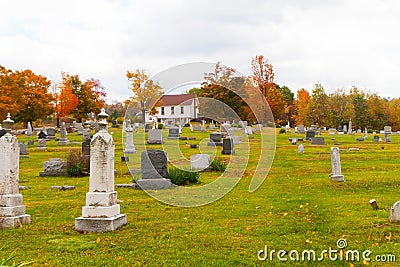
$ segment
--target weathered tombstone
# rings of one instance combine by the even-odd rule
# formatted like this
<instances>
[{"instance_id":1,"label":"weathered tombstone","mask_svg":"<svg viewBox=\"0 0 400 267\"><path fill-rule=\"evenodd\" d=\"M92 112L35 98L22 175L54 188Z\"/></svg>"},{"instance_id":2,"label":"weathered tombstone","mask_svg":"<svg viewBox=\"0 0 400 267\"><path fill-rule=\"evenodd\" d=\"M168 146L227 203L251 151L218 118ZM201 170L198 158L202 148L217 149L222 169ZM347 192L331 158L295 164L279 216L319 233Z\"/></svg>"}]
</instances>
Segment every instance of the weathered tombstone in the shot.
<instances>
[{"instance_id":1,"label":"weathered tombstone","mask_svg":"<svg viewBox=\"0 0 400 267\"><path fill-rule=\"evenodd\" d=\"M75 123L75 126L77 130L77 134L79 135L83 135L83 131L84 129L82 123Z\"/></svg>"},{"instance_id":2,"label":"weathered tombstone","mask_svg":"<svg viewBox=\"0 0 400 267\"><path fill-rule=\"evenodd\" d=\"M296 145L297 143L297 138L291 138L291 141L292 145Z\"/></svg>"},{"instance_id":3,"label":"weathered tombstone","mask_svg":"<svg viewBox=\"0 0 400 267\"><path fill-rule=\"evenodd\" d=\"M385 142L387 143L391 142L391 138L390 136L392 133L392 127L390 126L385 126L384 129L385 138Z\"/></svg>"},{"instance_id":4,"label":"weathered tombstone","mask_svg":"<svg viewBox=\"0 0 400 267\"><path fill-rule=\"evenodd\" d=\"M56 138L56 129L52 127L50 127L46 129L47 133L47 139L51 140L55 140Z\"/></svg>"},{"instance_id":5,"label":"weathered tombstone","mask_svg":"<svg viewBox=\"0 0 400 267\"><path fill-rule=\"evenodd\" d=\"M30 122L28 122L27 129L27 134L28 136L32 136L33 132L33 130Z\"/></svg>"},{"instance_id":6,"label":"weathered tombstone","mask_svg":"<svg viewBox=\"0 0 400 267\"><path fill-rule=\"evenodd\" d=\"M364 138L366 141L369 137L368 134L368 130L369 129L365 128L364 133Z\"/></svg>"},{"instance_id":7,"label":"weathered tombstone","mask_svg":"<svg viewBox=\"0 0 400 267\"><path fill-rule=\"evenodd\" d=\"M84 128L82 132L82 140L85 141L89 139L90 139L91 133L91 129L89 128Z\"/></svg>"},{"instance_id":8,"label":"weathered tombstone","mask_svg":"<svg viewBox=\"0 0 400 267\"><path fill-rule=\"evenodd\" d=\"M215 125L211 123L209 126L209 130L212 131L214 131L216 129Z\"/></svg>"},{"instance_id":9,"label":"weathered tombstone","mask_svg":"<svg viewBox=\"0 0 400 267\"><path fill-rule=\"evenodd\" d=\"M262 131L263 127L262 124L257 124L256 127L256 131Z\"/></svg>"},{"instance_id":10,"label":"weathered tombstone","mask_svg":"<svg viewBox=\"0 0 400 267\"><path fill-rule=\"evenodd\" d=\"M30 224L31 220L30 215L25 214L26 208L23 204L23 196L19 192L19 146L17 138L11 135L11 129L14 122L11 118L10 114L8 113L7 118L3 123L6 134L0 138L0 229L5 228L12 228L19 227L24 224Z\"/></svg>"},{"instance_id":11,"label":"weathered tombstone","mask_svg":"<svg viewBox=\"0 0 400 267\"><path fill-rule=\"evenodd\" d=\"M245 129L245 134L248 135L253 135L253 128L250 126L246 126Z\"/></svg>"},{"instance_id":12,"label":"weathered tombstone","mask_svg":"<svg viewBox=\"0 0 400 267\"><path fill-rule=\"evenodd\" d=\"M379 136L375 135L372 141L375 142L379 142Z\"/></svg>"},{"instance_id":13,"label":"weathered tombstone","mask_svg":"<svg viewBox=\"0 0 400 267\"><path fill-rule=\"evenodd\" d=\"M306 135L306 140L310 140L315 137L316 132L312 130L307 130Z\"/></svg>"},{"instance_id":14,"label":"weathered tombstone","mask_svg":"<svg viewBox=\"0 0 400 267\"><path fill-rule=\"evenodd\" d=\"M385 142L387 143L391 142L391 138L390 134L386 133L385 134Z\"/></svg>"},{"instance_id":15,"label":"weathered tombstone","mask_svg":"<svg viewBox=\"0 0 400 267\"><path fill-rule=\"evenodd\" d=\"M40 172L39 175L41 177L50 176L54 176L54 177L58 176L62 176L66 175L66 163L64 162L59 158L52 158L48 160L50 161L45 161L43 164L43 172Z\"/></svg>"},{"instance_id":16,"label":"weathered tombstone","mask_svg":"<svg viewBox=\"0 0 400 267\"><path fill-rule=\"evenodd\" d=\"M208 168L210 163L210 156L207 154L196 154L191 156L190 157L191 169L198 170L204 170Z\"/></svg>"},{"instance_id":17,"label":"weathered tombstone","mask_svg":"<svg viewBox=\"0 0 400 267\"><path fill-rule=\"evenodd\" d=\"M38 144L37 148L40 150L44 150L47 149L46 144L47 143L46 139L40 138L37 140Z\"/></svg>"},{"instance_id":18,"label":"weathered tombstone","mask_svg":"<svg viewBox=\"0 0 400 267\"><path fill-rule=\"evenodd\" d=\"M40 131L38 135L38 139L46 139L47 138L47 134L42 130L43 131Z\"/></svg>"},{"instance_id":19,"label":"weathered tombstone","mask_svg":"<svg viewBox=\"0 0 400 267\"><path fill-rule=\"evenodd\" d=\"M199 124L195 124L193 128L193 131L201 131L201 126Z\"/></svg>"},{"instance_id":20,"label":"weathered tombstone","mask_svg":"<svg viewBox=\"0 0 400 267\"><path fill-rule=\"evenodd\" d=\"M223 141L223 148L221 153L224 154L233 154L235 153L234 148L233 140L230 138L224 138Z\"/></svg>"},{"instance_id":21,"label":"weathered tombstone","mask_svg":"<svg viewBox=\"0 0 400 267\"><path fill-rule=\"evenodd\" d=\"M211 133L210 134L210 143L209 141L207 145L210 146L222 146L222 141L221 143L222 138L222 134L219 132L213 132Z\"/></svg>"},{"instance_id":22,"label":"weathered tombstone","mask_svg":"<svg viewBox=\"0 0 400 267\"><path fill-rule=\"evenodd\" d=\"M20 153L18 154L23 155L28 155L29 153L27 152L27 148L25 144L23 143L25 142L19 142L20 149Z\"/></svg>"},{"instance_id":23,"label":"weathered tombstone","mask_svg":"<svg viewBox=\"0 0 400 267\"><path fill-rule=\"evenodd\" d=\"M66 127L65 122L62 122L61 127L60 134L61 136L58 142L59 147L60 146L64 146L68 145L70 141L68 140L67 135Z\"/></svg>"},{"instance_id":24,"label":"weathered tombstone","mask_svg":"<svg viewBox=\"0 0 400 267\"><path fill-rule=\"evenodd\" d=\"M85 158L90 159L90 151L91 145L90 147L91 139L89 139L84 142L83 142L81 147L82 149L82 157L87 157Z\"/></svg>"},{"instance_id":25,"label":"weathered tombstone","mask_svg":"<svg viewBox=\"0 0 400 267\"><path fill-rule=\"evenodd\" d=\"M352 127L352 122L350 119L349 123L348 132L349 135L352 135L353 134Z\"/></svg>"},{"instance_id":26,"label":"weathered tombstone","mask_svg":"<svg viewBox=\"0 0 400 267\"><path fill-rule=\"evenodd\" d=\"M297 133L302 134L306 133L305 132L305 130L304 125L298 125L297 128Z\"/></svg>"},{"instance_id":27,"label":"weathered tombstone","mask_svg":"<svg viewBox=\"0 0 400 267\"><path fill-rule=\"evenodd\" d=\"M147 143L150 144L161 144L163 143L162 136L162 131L157 129L152 129L148 131L148 139Z\"/></svg>"},{"instance_id":28,"label":"weathered tombstone","mask_svg":"<svg viewBox=\"0 0 400 267\"><path fill-rule=\"evenodd\" d=\"M389 221L393 223L399 223L400 221L400 201L396 201L398 202L394 203L392 207L390 208L390 212Z\"/></svg>"},{"instance_id":29,"label":"weathered tombstone","mask_svg":"<svg viewBox=\"0 0 400 267\"><path fill-rule=\"evenodd\" d=\"M91 147L90 170L89 191L86 195L86 205L82 207L82 216L75 219L75 229L82 232L98 232L113 231L126 224L127 219L125 214L120 214L120 206L117 202L117 193L114 188L114 142L112 137L107 130L107 123L106 119L108 116L103 108L99 116L100 131L94 135L90 145Z\"/></svg>"},{"instance_id":30,"label":"weathered tombstone","mask_svg":"<svg viewBox=\"0 0 400 267\"><path fill-rule=\"evenodd\" d=\"M201 132L206 132L207 131L205 126L201 126L201 130L200 128Z\"/></svg>"},{"instance_id":31,"label":"weathered tombstone","mask_svg":"<svg viewBox=\"0 0 400 267\"><path fill-rule=\"evenodd\" d=\"M34 145L34 140L28 140L28 145L31 145L29 146Z\"/></svg>"},{"instance_id":32,"label":"weathered tombstone","mask_svg":"<svg viewBox=\"0 0 400 267\"><path fill-rule=\"evenodd\" d=\"M229 124L223 123L225 124L221 124L220 127L220 131L222 135L222 137L226 137L228 134L228 129L232 128L231 127L231 125Z\"/></svg>"},{"instance_id":33,"label":"weathered tombstone","mask_svg":"<svg viewBox=\"0 0 400 267\"><path fill-rule=\"evenodd\" d=\"M366 140L363 138L356 138L356 141L359 142L363 142Z\"/></svg>"},{"instance_id":34,"label":"weathered tombstone","mask_svg":"<svg viewBox=\"0 0 400 267\"><path fill-rule=\"evenodd\" d=\"M124 153L127 154L135 154L136 152L136 150L133 141L133 129L130 123L130 120L127 120L127 124L125 132L125 142Z\"/></svg>"},{"instance_id":35,"label":"weathered tombstone","mask_svg":"<svg viewBox=\"0 0 400 267\"><path fill-rule=\"evenodd\" d=\"M151 190L166 189L171 188L174 186L168 178L167 158L165 152L160 150L147 150L142 152L141 157L141 169L142 175L141 179L137 181L139 187L144 190Z\"/></svg>"},{"instance_id":36,"label":"weathered tombstone","mask_svg":"<svg viewBox=\"0 0 400 267\"><path fill-rule=\"evenodd\" d=\"M311 145L326 145L325 140L323 137L315 137L311 139Z\"/></svg>"},{"instance_id":37,"label":"weathered tombstone","mask_svg":"<svg viewBox=\"0 0 400 267\"><path fill-rule=\"evenodd\" d=\"M384 133L388 133L391 134L392 132L392 127L390 126L385 126L384 129Z\"/></svg>"},{"instance_id":38,"label":"weathered tombstone","mask_svg":"<svg viewBox=\"0 0 400 267\"><path fill-rule=\"evenodd\" d=\"M310 130L314 131L315 133L317 130L317 126L315 125L311 125Z\"/></svg>"},{"instance_id":39,"label":"weathered tombstone","mask_svg":"<svg viewBox=\"0 0 400 267\"><path fill-rule=\"evenodd\" d=\"M342 175L340 157L340 151L338 147L332 147L331 150L331 157L332 173L330 176L333 181L342 182L344 181L344 176Z\"/></svg>"},{"instance_id":40,"label":"weathered tombstone","mask_svg":"<svg viewBox=\"0 0 400 267\"><path fill-rule=\"evenodd\" d=\"M344 132L343 126L341 125L339 125L338 128L338 132ZM347 125L346 127L346 133L347 131Z\"/></svg>"},{"instance_id":41,"label":"weathered tombstone","mask_svg":"<svg viewBox=\"0 0 400 267\"><path fill-rule=\"evenodd\" d=\"M302 144L301 143L298 147L298 152L299 154L303 154L304 152L304 145Z\"/></svg>"},{"instance_id":42,"label":"weathered tombstone","mask_svg":"<svg viewBox=\"0 0 400 267\"><path fill-rule=\"evenodd\" d=\"M169 128L169 133L167 138L170 139L179 139L180 135L179 133L179 129L180 128L176 127L173 126Z\"/></svg>"},{"instance_id":43,"label":"weathered tombstone","mask_svg":"<svg viewBox=\"0 0 400 267\"><path fill-rule=\"evenodd\" d=\"M335 135L336 133L336 129L334 128L330 128L329 130L328 128L329 135Z\"/></svg>"}]
</instances>

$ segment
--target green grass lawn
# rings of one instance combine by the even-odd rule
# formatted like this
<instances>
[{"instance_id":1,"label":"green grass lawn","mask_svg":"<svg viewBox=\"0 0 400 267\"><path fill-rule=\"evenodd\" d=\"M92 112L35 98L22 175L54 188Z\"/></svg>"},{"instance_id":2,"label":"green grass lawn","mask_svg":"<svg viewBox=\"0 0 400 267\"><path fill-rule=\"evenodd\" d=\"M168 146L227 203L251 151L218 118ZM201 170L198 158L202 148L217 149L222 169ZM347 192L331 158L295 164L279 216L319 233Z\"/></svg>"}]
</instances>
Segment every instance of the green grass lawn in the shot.
<instances>
[{"instance_id":1,"label":"green grass lawn","mask_svg":"<svg viewBox=\"0 0 400 267\"><path fill-rule=\"evenodd\" d=\"M32 224L16 229L0 229L0 247L5 246L0 252L0 260L14 253L16 262L36 260L31 266L281 266L364 266L363 261L331 261L327 258L319 262L281 262L274 256L274 260L258 261L257 252L267 246L269 250L314 250L319 253L330 248L337 249L336 242L340 237L347 240L349 250L372 250L371 260L377 255L394 254L400 263L400 225L389 223L388 219L390 206L400 199L400 136L392 135L392 144L372 143L372 136L365 143L356 143L356 136L334 136L335 141L331 140L332 136L324 135L328 146L313 146L304 141L305 154L297 154L297 148L288 141L288 137L304 137L296 134L277 135L277 147L274 161L268 176L258 190L252 193L248 192L250 181L256 167L259 153L260 135L256 134L254 139L250 139L250 157L247 169L236 187L221 199L210 204L193 208L173 207L155 200L144 191L122 188L117 190L121 207L121 212L127 214L128 224L114 232L100 233L79 233L74 230L74 220L81 215L81 209L85 202L85 195L88 190L89 177L78 178L62 177L38 177L45 161L56 156L65 159L71 149L81 149L79 145L64 147L59 147L55 141L48 142L47 151L38 151L36 145L28 148L29 158L20 159L20 185L29 186L29 190L21 191L28 212L32 217ZM133 179L128 173L127 165L121 162L122 150L122 138L120 129L111 129L116 144L115 155L116 183L130 183ZM338 183L330 181L330 147L334 146L334 142L340 142L342 169L346 182ZM202 138L209 138L209 133L192 133L184 127L184 136L196 136L197 140L187 142L203 144ZM201 173L199 187L218 178L219 173ZM182 154L187 157L200 151L185 146L185 141L179 141ZM146 146L134 143L139 152L131 159L132 166L140 167L140 151ZM50 190L51 185L74 185L77 189L68 191ZM374 197L377 201L381 210L374 211L367 201ZM369 266L395 266L399 264L370 262ZM82 136L68 135L71 141L81 141ZM145 138L144 133L135 133L135 139ZM359 147L360 151L350 152L349 147ZM19 140L29 140L24 136L18 136ZM224 155L224 160L229 160L230 156ZM146 148L160 148L159 145Z\"/></svg>"}]
</instances>

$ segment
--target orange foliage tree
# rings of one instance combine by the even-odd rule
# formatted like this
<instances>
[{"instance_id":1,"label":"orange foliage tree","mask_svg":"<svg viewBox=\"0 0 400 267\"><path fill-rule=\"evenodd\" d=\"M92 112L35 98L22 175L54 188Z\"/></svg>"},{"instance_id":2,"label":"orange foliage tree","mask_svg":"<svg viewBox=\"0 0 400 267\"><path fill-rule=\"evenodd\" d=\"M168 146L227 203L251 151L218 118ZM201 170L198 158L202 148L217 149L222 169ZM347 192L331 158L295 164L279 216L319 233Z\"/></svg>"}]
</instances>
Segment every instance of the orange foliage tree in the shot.
<instances>
[{"instance_id":1,"label":"orange foliage tree","mask_svg":"<svg viewBox=\"0 0 400 267\"><path fill-rule=\"evenodd\" d=\"M57 96L56 108L57 118L62 118L68 116L71 112L71 111L77 107L78 103L78 99L76 95L72 93L72 88L70 84L68 83L66 74L62 72L62 80L57 86L60 91L60 92Z\"/></svg>"},{"instance_id":2,"label":"orange foliage tree","mask_svg":"<svg viewBox=\"0 0 400 267\"><path fill-rule=\"evenodd\" d=\"M305 89L303 88L297 91L297 97L294 101L295 108L296 112L295 119L296 125L306 124L308 121L308 117L311 100L311 98L309 92Z\"/></svg>"}]
</instances>

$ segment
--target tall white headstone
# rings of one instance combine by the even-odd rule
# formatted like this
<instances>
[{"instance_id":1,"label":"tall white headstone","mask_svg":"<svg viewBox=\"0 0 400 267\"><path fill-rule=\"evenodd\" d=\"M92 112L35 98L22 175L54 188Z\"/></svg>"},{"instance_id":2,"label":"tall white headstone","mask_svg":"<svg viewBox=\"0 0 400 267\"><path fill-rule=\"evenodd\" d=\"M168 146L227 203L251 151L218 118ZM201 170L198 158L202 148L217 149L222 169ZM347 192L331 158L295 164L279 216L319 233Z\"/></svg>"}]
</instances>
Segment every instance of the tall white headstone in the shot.
<instances>
[{"instance_id":1,"label":"tall white headstone","mask_svg":"<svg viewBox=\"0 0 400 267\"><path fill-rule=\"evenodd\" d=\"M32 136L33 130L30 122L28 122L27 129L27 134L28 136Z\"/></svg>"},{"instance_id":2,"label":"tall white headstone","mask_svg":"<svg viewBox=\"0 0 400 267\"><path fill-rule=\"evenodd\" d=\"M126 126L125 131L125 142L124 153L127 154L132 154L136 153L136 150L133 141L133 129L129 119L124 122Z\"/></svg>"},{"instance_id":3,"label":"tall white headstone","mask_svg":"<svg viewBox=\"0 0 400 267\"><path fill-rule=\"evenodd\" d=\"M330 176L333 181L343 182L344 181L344 177L342 174L340 156L340 151L338 147L332 147L331 150L331 159L332 169L332 173Z\"/></svg>"},{"instance_id":4,"label":"tall white headstone","mask_svg":"<svg viewBox=\"0 0 400 267\"><path fill-rule=\"evenodd\" d=\"M351 135L353 134L352 127L352 122L350 119L349 123L348 134Z\"/></svg>"},{"instance_id":5,"label":"tall white headstone","mask_svg":"<svg viewBox=\"0 0 400 267\"><path fill-rule=\"evenodd\" d=\"M98 232L113 231L126 224L126 214L120 214L120 206L117 202L117 193L114 189L114 142L112 137L107 130L107 123L106 119L108 116L103 108L99 115L100 121L100 131L94 135L90 145L90 170L89 191L86 195L86 204L82 209L82 216L75 219L75 229L79 231L92 232Z\"/></svg>"},{"instance_id":6,"label":"tall white headstone","mask_svg":"<svg viewBox=\"0 0 400 267\"><path fill-rule=\"evenodd\" d=\"M61 127L60 134L61 136L58 142L58 145L63 146L65 146L69 144L69 141L67 137L67 134L65 122L62 122Z\"/></svg>"},{"instance_id":7,"label":"tall white headstone","mask_svg":"<svg viewBox=\"0 0 400 267\"><path fill-rule=\"evenodd\" d=\"M18 227L24 224L30 224L31 220L31 216L25 213L26 207L22 204L23 198L21 194L19 194L19 153L20 147L17 138L11 135L11 128L13 124L13 119L12 121L9 113L7 119L3 121L4 127L7 132L5 135L0 138L0 228L13 228Z\"/></svg>"}]
</instances>

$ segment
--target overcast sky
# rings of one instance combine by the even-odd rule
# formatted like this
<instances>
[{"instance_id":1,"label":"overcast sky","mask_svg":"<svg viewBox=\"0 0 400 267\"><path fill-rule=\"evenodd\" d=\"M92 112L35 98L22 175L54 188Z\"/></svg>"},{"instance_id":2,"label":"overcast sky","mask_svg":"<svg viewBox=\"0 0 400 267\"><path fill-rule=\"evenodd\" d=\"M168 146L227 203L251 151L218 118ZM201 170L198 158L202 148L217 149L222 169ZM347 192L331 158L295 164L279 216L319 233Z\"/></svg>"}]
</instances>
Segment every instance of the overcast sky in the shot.
<instances>
[{"instance_id":1,"label":"overcast sky","mask_svg":"<svg viewBox=\"0 0 400 267\"><path fill-rule=\"evenodd\" d=\"M320 1L304 0L217 1L205 0L198 1L186 0L135 1L123 0L59 0L14 0L0 2L0 65L13 70L31 69L37 74L42 74L54 81L60 80L61 71L79 75L82 81L91 78L99 79L106 88L109 101L116 100L122 101L130 95L125 75L127 70L145 68L152 76L174 65L199 61L204 62L221 62L249 75L251 58L262 53L274 67L276 83L286 85L294 92L301 88L311 91L315 83L321 83L328 93L337 88L349 88L354 85L360 88L376 92L385 97L400 97L399 83L400 67L400 0L328 0Z\"/></svg>"}]
</instances>

